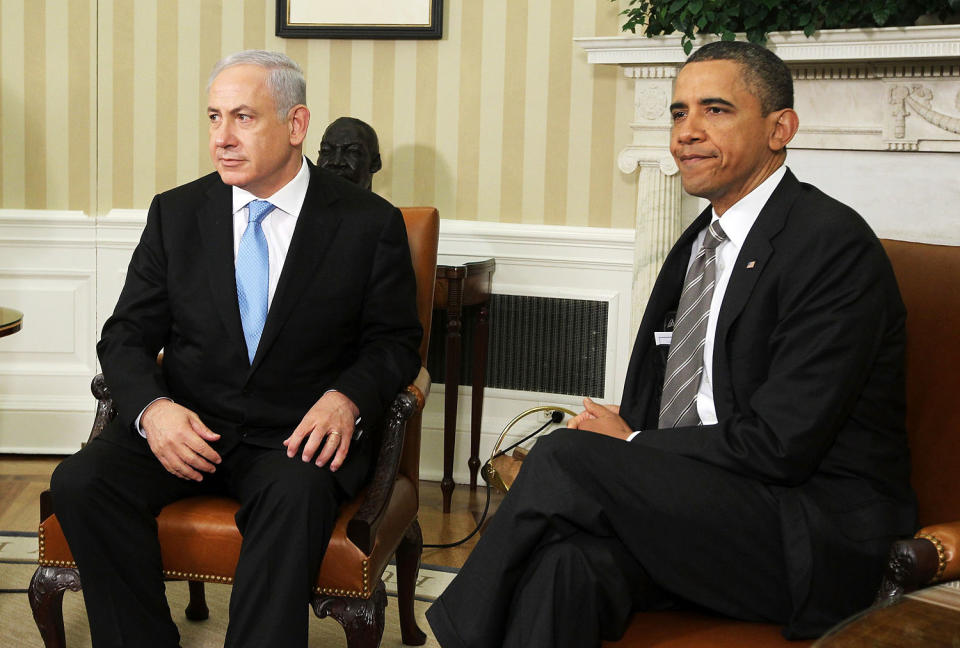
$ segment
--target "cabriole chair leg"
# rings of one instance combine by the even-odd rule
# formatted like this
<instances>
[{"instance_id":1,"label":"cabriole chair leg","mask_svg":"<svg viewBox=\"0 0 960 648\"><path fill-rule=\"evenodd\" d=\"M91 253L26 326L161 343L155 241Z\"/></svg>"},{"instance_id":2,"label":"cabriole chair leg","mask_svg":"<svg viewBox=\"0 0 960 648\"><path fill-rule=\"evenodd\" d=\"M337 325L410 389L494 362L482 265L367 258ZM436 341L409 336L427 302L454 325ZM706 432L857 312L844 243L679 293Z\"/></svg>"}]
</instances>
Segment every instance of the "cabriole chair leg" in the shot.
<instances>
[{"instance_id":1,"label":"cabriole chair leg","mask_svg":"<svg viewBox=\"0 0 960 648\"><path fill-rule=\"evenodd\" d=\"M65 590L81 591L81 583L78 571L74 568L61 567L39 566L32 577L28 592L30 604L37 627L46 648L66 648L62 609L62 599Z\"/></svg>"}]
</instances>

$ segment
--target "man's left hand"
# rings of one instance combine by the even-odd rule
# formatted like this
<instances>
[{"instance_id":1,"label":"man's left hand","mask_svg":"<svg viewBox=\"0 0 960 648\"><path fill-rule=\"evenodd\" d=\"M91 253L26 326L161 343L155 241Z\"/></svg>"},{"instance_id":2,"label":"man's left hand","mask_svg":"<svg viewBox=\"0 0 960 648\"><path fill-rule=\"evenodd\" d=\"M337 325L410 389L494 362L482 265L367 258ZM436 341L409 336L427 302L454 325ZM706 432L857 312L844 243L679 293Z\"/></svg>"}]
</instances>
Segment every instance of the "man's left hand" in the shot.
<instances>
[{"instance_id":1,"label":"man's left hand","mask_svg":"<svg viewBox=\"0 0 960 648\"><path fill-rule=\"evenodd\" d=\"M341 466L347 455L354 431L354 423L359 413L357 406L346 396L336 391L330 391L325 394L311 407L295 430L283 443L287 450L287 455L292 458L302 446L302 459L305 463L315 459L316 466L323 466L330 460L329 469L334 472Z\"/></svg>"},{"instance_id":2,"label":"man's left hand","mask_svg":"<svg viewBox=\"0 0 960 648\"><path fill-rule=\"evenodd\" d=\"M580 421L577 428L625 440L634 432L627 423L618 413L619 409L614 406L604 406L593 401L589 398L585 398L583 402L585 409L584 415L588 413L589 417L583 417ZM576 418L581 418L582 414Z\"/></svg>"}]
</instances>

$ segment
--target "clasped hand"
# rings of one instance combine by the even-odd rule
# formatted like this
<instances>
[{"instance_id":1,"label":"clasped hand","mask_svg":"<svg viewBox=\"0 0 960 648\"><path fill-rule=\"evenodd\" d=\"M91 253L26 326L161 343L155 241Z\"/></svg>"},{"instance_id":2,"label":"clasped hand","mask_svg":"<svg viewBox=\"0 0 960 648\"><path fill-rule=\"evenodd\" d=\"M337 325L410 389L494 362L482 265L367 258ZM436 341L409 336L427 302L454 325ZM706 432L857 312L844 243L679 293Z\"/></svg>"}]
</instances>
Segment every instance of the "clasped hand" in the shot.
<instances>
[{"instance_id":1,"label":"clasped hand","mask_svg":"<svg viewBox=\"0 0 960 648\"><path fill-rule=\"evenodd\" d=\"M633 432L625 420L619 416L619 405L603 405L595 402L588 398L584 398L583 403L585 410L570 420L567 425L568 428L585 430L626 440Z\"/></svg>"}]
</instances>

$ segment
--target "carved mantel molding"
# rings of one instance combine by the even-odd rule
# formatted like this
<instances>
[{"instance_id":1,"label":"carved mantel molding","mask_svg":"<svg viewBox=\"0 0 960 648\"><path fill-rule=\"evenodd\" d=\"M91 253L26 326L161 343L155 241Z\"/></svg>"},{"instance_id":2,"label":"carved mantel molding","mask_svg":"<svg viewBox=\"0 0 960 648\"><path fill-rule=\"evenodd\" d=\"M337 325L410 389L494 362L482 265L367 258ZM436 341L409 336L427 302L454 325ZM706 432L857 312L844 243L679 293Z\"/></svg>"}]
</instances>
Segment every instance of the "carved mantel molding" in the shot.
<instances>
[{"instance_id":1,"label":"carved mantel molding","mask_svg":"<svg viewBox=\"0 0 960 648\"><path fill-rule=\"evenodd\" d=\"M789 64L795 80L795 104L802 125L790 148L871 151L960 152L960 24L855 30L824 30L807 39L801 31L770 34L768 46ZM587 53L588 63L619 65L634 85L634 111L631 123L632 141L619 152L618 165L625 174L638 171L633 327L637 327L657 272L673 240L686 224L681 206L683 196L676 169L668 150L670 125L669 106L674 78L685 57L678 35L651 38L631 36L574 39ZM714 38L703 38L694 43L698 46Z\"/></svg>"}]
</instances>

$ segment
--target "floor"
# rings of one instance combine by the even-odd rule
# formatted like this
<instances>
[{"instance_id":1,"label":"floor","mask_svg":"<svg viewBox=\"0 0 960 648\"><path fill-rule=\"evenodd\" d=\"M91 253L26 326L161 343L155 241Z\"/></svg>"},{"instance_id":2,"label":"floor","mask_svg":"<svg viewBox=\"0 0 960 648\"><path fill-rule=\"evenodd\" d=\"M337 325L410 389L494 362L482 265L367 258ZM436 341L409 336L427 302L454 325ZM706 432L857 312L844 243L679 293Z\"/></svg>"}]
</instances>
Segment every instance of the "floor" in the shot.
<instances>
[{"instance_id":1,"label":"floor","mask_svg":"<svg viewBox=\"0 0 960 648\"><path fill-rule=\"evenodd\" d=\"M39 521L39 494L48 487L50 475L63 457L57 456L33 456L0 454L0 531L36 532ZM421 481L421 504L419 517L425 544L439 544L450 543L465 537L476 527L484 509L486 488L482 480L474 493L467 485L458 485L454 490L450 514L443 514L439 482ZM422 560L426 564L460 568L482 533L482 527L480 532L459 547L440 549L425 547ZM488 520L502 499L502 495L491 489Z\"/></svg>"}]
</instances>

